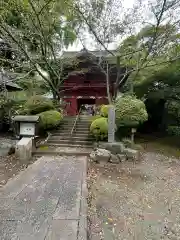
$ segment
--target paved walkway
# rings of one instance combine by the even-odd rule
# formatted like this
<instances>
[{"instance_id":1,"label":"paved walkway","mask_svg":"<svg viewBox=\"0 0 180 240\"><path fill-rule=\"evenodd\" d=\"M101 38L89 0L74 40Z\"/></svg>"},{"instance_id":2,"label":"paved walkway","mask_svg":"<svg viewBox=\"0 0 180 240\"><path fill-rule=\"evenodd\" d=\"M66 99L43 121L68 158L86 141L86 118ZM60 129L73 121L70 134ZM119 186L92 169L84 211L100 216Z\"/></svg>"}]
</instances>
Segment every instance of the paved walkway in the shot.
<instances>
[{"instance_id":1,"label":"paved walkway","mask_svg":"<svg viewBox=\"0 0 180 240\"><path fill-rule=\"evenodd\" d=\"M87 240L86 231L87 227L86 216L86 164L87 162L86 157L42 157L15 178L9 181L0 191L0 239L5 240Z\"/></svg>"}]
</instances>

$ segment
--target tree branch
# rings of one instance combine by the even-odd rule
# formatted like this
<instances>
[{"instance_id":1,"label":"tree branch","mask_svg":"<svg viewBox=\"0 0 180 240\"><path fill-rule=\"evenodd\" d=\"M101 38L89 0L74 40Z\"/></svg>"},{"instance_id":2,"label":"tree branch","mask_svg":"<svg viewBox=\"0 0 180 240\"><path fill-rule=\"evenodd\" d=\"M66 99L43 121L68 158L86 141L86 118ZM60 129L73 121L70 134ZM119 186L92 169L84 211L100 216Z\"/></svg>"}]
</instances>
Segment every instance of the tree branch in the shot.
<instances>
[{"instance_id":1,"label":"tree branch","mask_svg":"<svg viewBox=\"0 0 180 240\"><path fill-rule=\"evenodd\" d=\"M89 23L87 19L84 15L84 14L76 4L75 9L81 16L89 28L89 29L93 34L97 41L102 45L105 50L113 56L115 56L113 52L108 49L107 48L105 45L100 39L95 31L92 27L90 23Z\"/></svg>"}]
</instances>

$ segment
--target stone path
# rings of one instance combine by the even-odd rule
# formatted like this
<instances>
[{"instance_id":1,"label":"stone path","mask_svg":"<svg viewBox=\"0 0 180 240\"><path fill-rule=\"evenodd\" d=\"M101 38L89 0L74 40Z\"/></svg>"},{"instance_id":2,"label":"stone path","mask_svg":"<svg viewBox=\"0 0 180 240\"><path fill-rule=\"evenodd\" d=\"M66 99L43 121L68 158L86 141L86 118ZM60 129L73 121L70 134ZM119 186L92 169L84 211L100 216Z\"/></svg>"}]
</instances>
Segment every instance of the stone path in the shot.
<instances>
[{"instance_id":1,"label":"stone path","mask_svg":"<svg viewBox=\"0 0 180 240\"><path fill-rule=\"evenodd\" d=\"M86 223L86 193L86 167L87 161L86 157L42 157L16 177L9 181L0 191L0 239L5 240L60 240L87 240L86 231L87 228Z\"/></svg>"}]
</instances>

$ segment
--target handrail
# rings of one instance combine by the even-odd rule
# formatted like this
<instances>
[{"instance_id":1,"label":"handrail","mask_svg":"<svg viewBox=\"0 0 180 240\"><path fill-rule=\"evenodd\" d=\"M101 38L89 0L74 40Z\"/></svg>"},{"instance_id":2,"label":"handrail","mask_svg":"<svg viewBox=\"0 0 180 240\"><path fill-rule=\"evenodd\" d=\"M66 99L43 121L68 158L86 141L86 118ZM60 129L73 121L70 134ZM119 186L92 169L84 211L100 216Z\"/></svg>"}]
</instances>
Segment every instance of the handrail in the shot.
<instances>
[{"instance_id":1,"label":"handrail","mask_svg":"<svg viewBox=\"0 0 180 240\"><path fill-rule=\"evenodd\" d=\"M71 137L73 133L78 120L81 112L81 106L80 109L74 123L73 127L71 131Z\"/></svg>"}]
</instances>

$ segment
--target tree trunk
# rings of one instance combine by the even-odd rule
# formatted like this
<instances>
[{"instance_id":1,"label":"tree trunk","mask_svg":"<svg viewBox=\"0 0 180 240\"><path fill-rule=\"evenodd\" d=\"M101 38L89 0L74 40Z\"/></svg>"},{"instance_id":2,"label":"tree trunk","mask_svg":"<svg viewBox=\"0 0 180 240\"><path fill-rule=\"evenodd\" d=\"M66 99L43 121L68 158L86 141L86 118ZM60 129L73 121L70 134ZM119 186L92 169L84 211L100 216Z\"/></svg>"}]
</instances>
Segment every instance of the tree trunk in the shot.
<instances>
[{"instance_id":1,"label":"tree trunk","mask_svg":"<svg viewBox=\"0 0 180 240\"><path fill-rule=\"evenodd\" d=\"M53 100L56 100L57 99L57 95L56 90L55 92L52 88Z\"/></svg>"}]
</instances>

